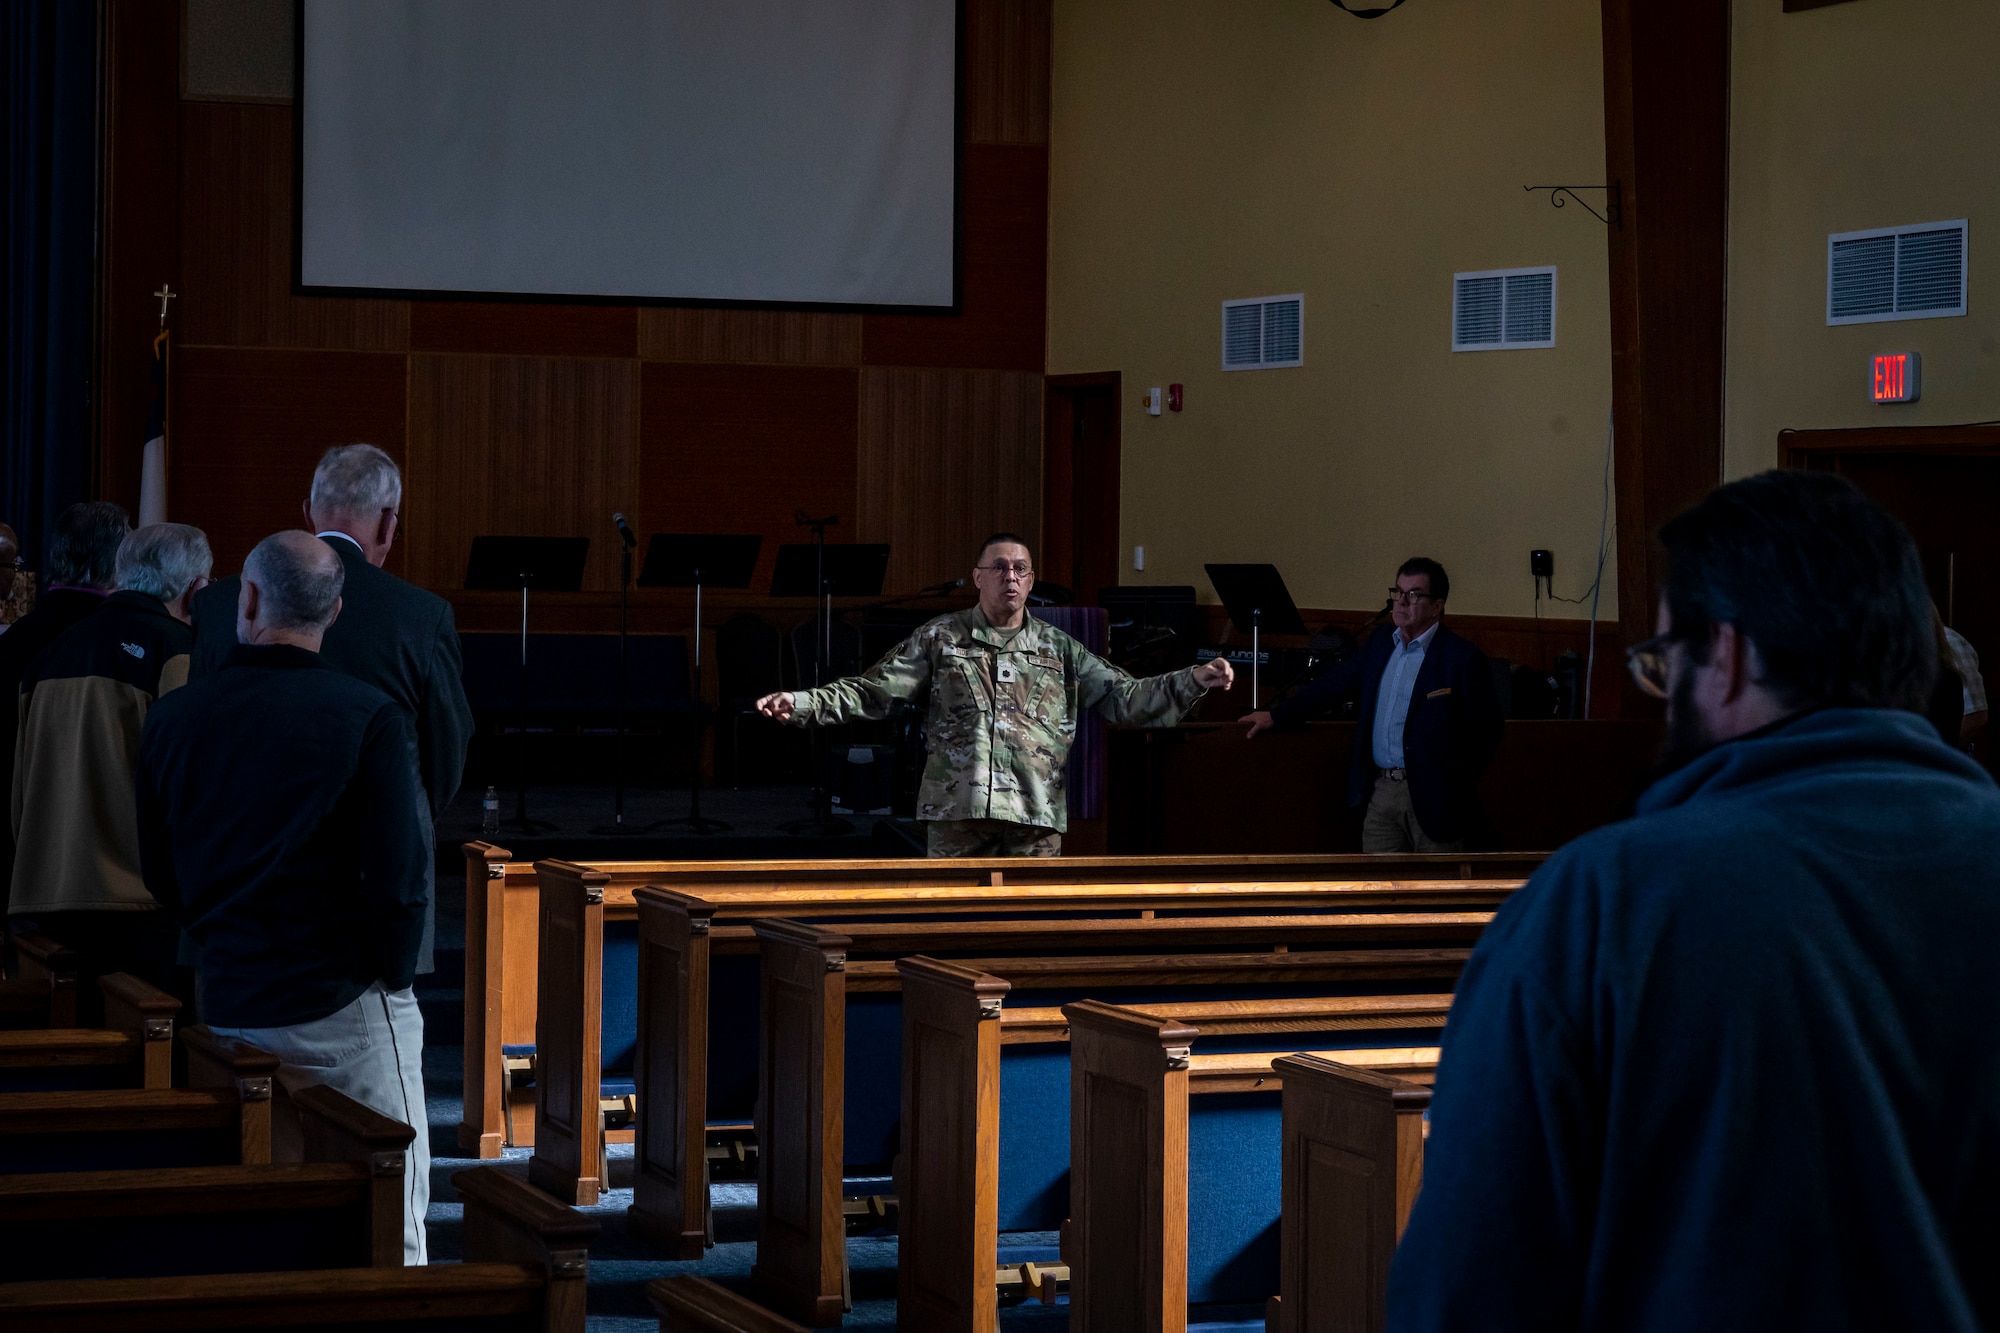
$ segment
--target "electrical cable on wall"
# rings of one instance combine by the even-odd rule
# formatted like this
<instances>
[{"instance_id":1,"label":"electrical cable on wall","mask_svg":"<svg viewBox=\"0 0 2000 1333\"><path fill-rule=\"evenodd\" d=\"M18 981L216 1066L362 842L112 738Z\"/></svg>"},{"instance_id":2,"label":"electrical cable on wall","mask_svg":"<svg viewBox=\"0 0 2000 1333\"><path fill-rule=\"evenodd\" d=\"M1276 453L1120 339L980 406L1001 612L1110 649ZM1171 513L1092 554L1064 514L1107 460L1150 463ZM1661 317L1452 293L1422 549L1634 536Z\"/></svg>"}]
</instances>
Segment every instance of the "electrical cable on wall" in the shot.
<instances>
[{"instance_id":1,"label":"electrical cable on wall","mask_svg":"<svg viewBox=\"0 0 2000 1333\"><path fill-rule=\"evenodd\" d=\"M1614 421L1608 410L1601 499L1600 530L1593 582L1576 598L1562 597L1553 593L1553 576L1537 574L1534 579L1535 598L1534 611L1538 644L1541 630L1541 602L1545 592L1549 601L1581 606L1587 599L1591 605L1588 652L1584 683L1583 718L1587 720L1590 714L1596 645L1596 631L1604 568L1608 556L1609 520L1611 505L1611 477L1613 457Z\"/></svg>"}]
</instances>

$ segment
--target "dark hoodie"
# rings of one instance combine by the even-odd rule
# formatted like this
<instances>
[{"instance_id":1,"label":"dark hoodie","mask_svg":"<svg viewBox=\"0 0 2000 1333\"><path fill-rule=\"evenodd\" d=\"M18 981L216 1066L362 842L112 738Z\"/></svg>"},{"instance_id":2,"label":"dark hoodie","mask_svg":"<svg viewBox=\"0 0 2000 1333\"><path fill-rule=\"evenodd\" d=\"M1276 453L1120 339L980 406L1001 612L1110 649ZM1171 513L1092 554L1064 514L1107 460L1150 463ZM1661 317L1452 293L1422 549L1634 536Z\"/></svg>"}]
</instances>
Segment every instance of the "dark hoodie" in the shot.
<instances>
[{"instance_id":1,"label":"dark hoodie","mask_svg":"<svg viewBox=\"0 0 2000 1333\"><path fill-rule=\"evenodd\" d=\"M1395 1261L1390 1290L1391 1329L1569 1330L1975 1329L2000 1327L2000 843L2000 795L1986 774L1913 713L1831 709L1716 748L1655 784L1632 818L1571 843L1501 909L1464 974L1445 1039L1420 1198Z\"/></svg>"}]
</instances>

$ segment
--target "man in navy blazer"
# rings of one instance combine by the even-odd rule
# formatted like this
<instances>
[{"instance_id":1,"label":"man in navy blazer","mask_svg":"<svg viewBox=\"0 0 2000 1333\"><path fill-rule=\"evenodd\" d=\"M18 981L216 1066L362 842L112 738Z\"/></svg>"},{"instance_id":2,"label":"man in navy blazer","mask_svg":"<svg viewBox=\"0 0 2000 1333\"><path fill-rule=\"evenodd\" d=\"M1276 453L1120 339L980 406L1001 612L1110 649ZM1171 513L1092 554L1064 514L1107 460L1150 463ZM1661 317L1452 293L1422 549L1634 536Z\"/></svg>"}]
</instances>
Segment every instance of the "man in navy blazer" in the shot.
<instances>
[{"instance_id":1,"label":"man in navy blazer","mask_svg":"<svg viewBox=\"0 0 2000 1333\"><path fill-rule=\"evenodd\" d=\"M1351 758L1348 794L1350 806L1368 805L1361 838L1364 852L1457 852L1481 823L1475 784L1497 748L1504 723L1487 657L1477 647L1440 624L1450 584L1445 569L1435 560L1416 556L1400 567L1391 601L1392 625L1374 633L1359 653L1313 681L1284 703L1246 716L1248 738L1274 726L1299 722L1335 703L1358 697L1357 732Z\"/></svg>"}]
</instances>

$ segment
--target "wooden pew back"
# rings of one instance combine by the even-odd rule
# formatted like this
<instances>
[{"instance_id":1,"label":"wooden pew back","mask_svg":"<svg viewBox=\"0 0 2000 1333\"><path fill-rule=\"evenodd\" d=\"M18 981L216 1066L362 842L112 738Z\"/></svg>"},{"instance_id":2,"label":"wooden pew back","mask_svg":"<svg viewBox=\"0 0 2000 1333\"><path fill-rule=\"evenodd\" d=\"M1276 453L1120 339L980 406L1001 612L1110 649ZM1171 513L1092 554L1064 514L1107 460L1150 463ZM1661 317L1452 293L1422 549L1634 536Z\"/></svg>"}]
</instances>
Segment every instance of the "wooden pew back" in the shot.
<instances>
[{"instance_id":1,"label":"wooden pew back","mask_svg":"<svg viewBox=\"0 0 2000 1333\"><path fill-rule=\"evenodd\" d=\"M0 1092L51 1091L94 1088L138 1087L163 1090L171 1085L174 1024L180 1001L128 974L118 973L99 978L104 1026L19 1028L0 1031ZM50 979L50 1013L54 1012L56 992ZM39 988L41 981L24 983Z\"/></svg>"},{"instance_id":2,"label":"wooden pew back","mask_svg":"<svg viewBox=\"0 0 2000 1333\"><path fill-rule=\"evenodd\" d=\"M413 1128L364 1107L330 1087L304 1089L295 1100L306 1128L307 1159L303 1164L193 1167L0 1176L0 1273L7 1280L77 1277L138 1277L355 1266L401 1267L404 1253L404 1183Z\"/></svg>"},{"instance_id":3,"label":"wooden pew back","mask_svg":"<svg viewBox=\"0 0 2000 1333\"><path fill-rule=\"evenodd\" d=\"M1292 1055L1273 1062L1283 1081L1283 1118L1281 1286L1271 1333L1300 1333L1335 1327L1369 1333L1386 1328L1386 1299L1391 1258L1421 1186L1428 1087L1309 1055Z\"/></svg>"},{"instance_id":4,"label":"wooden pew back","mask_svg":"<svg viewBox=\"0 0 2000 1333\"><path fill-rule=\"evenodd\" d=\"M26 1333L149 1333L153 1330L319 1328L424 1330L428 1333L508 1333L584 1333L589 1243L598 1230L595 1221L546 1199L495 1167L457 1173L451 1181L465 1202L465 1263L412 1268L375 1268L246 1274L0 1283L0 1325Z\"/></svg>"}]
</instances>

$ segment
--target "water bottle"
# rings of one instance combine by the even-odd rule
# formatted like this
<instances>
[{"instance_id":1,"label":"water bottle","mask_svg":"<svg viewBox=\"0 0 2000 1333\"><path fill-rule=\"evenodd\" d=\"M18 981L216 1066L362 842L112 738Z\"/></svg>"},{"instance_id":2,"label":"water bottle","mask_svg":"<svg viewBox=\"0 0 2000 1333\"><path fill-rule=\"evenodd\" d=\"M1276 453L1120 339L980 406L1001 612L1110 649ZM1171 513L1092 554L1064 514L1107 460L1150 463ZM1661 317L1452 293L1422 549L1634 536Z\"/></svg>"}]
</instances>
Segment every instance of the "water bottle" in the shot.
<instances>
[{"instance_id":1,"label":"water bottle","mask_svg":"<svg viewBox=\"0 0 2000 1333\"><path fill-rule=\"evenodd\" d=\"M481 830L483 836L490 837L497 835L499 828L499 816L500 802L496 786L489 786L484 794Z\"/></svg>"}]
</instances>

